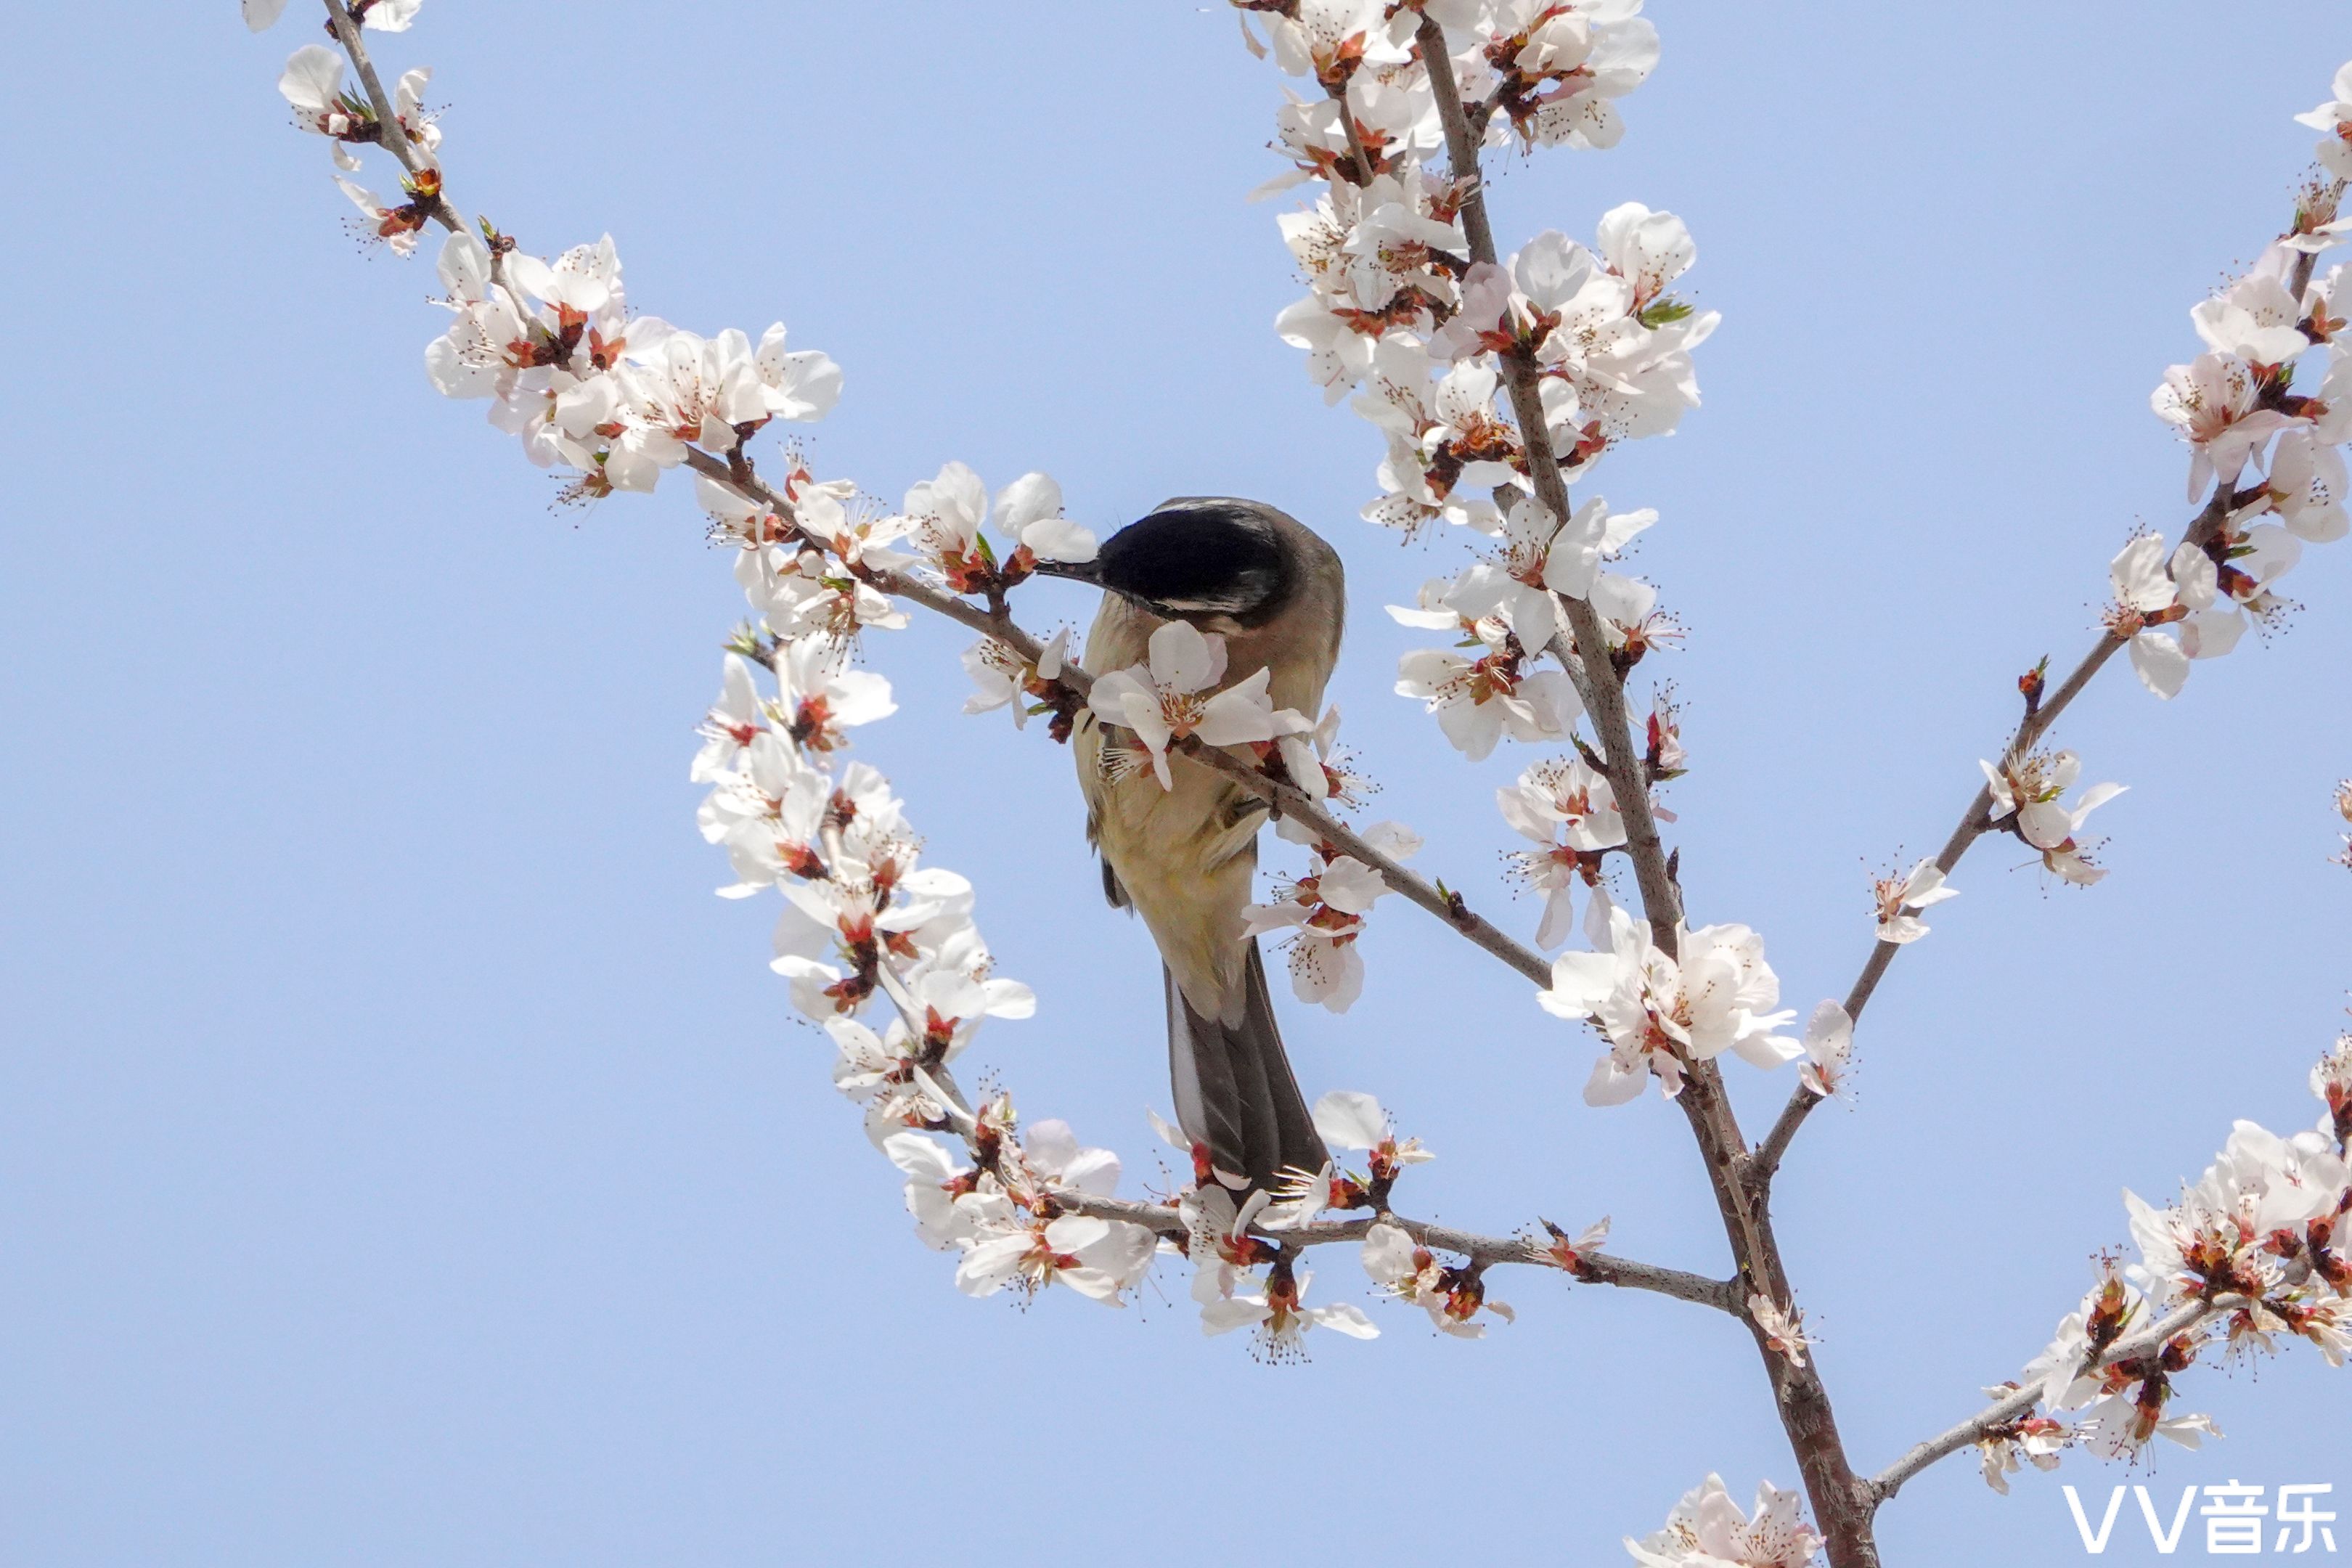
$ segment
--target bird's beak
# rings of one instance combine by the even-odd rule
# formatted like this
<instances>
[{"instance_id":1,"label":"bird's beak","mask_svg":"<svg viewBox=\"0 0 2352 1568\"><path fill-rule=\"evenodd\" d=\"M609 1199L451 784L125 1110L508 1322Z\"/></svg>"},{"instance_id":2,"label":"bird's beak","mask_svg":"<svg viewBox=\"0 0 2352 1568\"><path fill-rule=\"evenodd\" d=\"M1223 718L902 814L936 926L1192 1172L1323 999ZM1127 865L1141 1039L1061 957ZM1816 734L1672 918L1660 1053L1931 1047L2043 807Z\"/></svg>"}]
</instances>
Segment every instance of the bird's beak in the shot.
<instances>
[{"instance_id":1,"label":"bird's beak","mask_svg":"<svg viewBox=\"0 0 2352 1568\"><path fill-rule=\"evenodd\" d=\"M1040 561L1032 569L1036 574L1062 578L1100 587L1101 581L1099 562L1072 563Z\"/></svg>"}]
</instances>

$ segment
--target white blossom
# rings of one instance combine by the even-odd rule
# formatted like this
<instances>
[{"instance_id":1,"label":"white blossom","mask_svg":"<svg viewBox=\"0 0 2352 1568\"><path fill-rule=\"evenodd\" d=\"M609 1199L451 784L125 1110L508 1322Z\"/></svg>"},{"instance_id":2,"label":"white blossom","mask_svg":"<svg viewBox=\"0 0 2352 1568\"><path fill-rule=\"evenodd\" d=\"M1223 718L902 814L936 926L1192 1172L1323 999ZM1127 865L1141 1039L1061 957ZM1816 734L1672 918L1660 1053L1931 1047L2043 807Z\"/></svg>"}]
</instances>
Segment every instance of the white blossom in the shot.
<instances>
[{"instance_id":1,"label":"white blossom","mask_svg":"<svg viewBox=\"0 0 2352 1568\"><path fill-rule=\"evenodd\" d=\"M1202 634L1185 621L1171 621L1153 632L1148 643L1148 663L1100 676L1094 684L1089 704L1105 722L1132 731L1147 750L1151 766L1164 790L1173 787L1168 762L1170 746L1192 736L1213 747L1273 742L1281 734L1310 732L1312 726L1297 714L1275 710L1267 694L1271 673L1263 667L1232 687L1217 690L1226 667L1226 647L1223 636Z\"/></svg>"},{"instance_id":2,"label":"white blossom","mask_svg":"<svg viewBox=\"0 0 2352 1568\"><path fill-rule=\"evenodd\" d=\"M1918 919L1915 911L1957 896L1958 891L1947 884L1944 871L1931 859L1921 859L1906 876L1878 879L1873 885L1878 920L1878 941L1905 945L1928 934L1930 928Z\"/></svg>"},{"instance_id":3,"label":"white blossom","mask_svg":"<svg viewBox=\"0 0 2352 1568\"><path fill-rule=\"evenodd\" d=\"M1751 1512L1743 1512L1728 1495L1719 1477L1712 1474L1678 1501L1663 1530L1637 1542L1628 1538L1625 1546L1641 1568L1807 1568L1822 1546L1821 1537L1801 1517L1798 1493L1759 1483Z\"/></svg>"},{"instance_id":4,"label":"white blossom","mask_svg":"<svg viewBox=\"0 0 2352 1568\"><path fill-rule=\"evenodd\" d=\"M1559 1017L1591 1020L1608 1042L1583 1092L1588 1104L1607 1105L1630 1101L1654 1074L1669 1098L1681 1092L1683 1062L1710 1060L1728 1048L1757 1067L1769 1069L1804 1054L1800 1044L1772 1032L1794 1018L1793 1011L1772 1011L1779 1000L1779 980L1764 960L1762 940L1745 925L1721 924L1676 931L1679 960L1653 944L1646 927L1620 908L1607 910L1608 952L1565 953L1554 961L1551 986L1538 994L1540 1005Z\"/></svg>"}]
</instances>

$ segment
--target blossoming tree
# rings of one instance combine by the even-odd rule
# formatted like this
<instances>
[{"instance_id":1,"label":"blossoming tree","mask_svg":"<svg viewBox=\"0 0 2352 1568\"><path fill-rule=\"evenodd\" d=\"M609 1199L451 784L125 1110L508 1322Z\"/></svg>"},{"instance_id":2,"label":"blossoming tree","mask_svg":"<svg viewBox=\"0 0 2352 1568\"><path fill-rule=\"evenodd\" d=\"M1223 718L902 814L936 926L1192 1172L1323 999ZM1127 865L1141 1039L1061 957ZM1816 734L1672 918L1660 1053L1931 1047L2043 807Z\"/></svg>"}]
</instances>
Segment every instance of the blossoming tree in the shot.
<instances>
[{"instance_id":1,"label":"blossoming tree","mask_svg":"<svg viewBox=\"0 0 2352 1568\"><path fill-rule=\"evenodd\" d=\"M325 38L296 48L278 85L299 129L323 139L364 232L404 256L435 238L446 320L423 356L434 389L488 405L489 421L582 499L689 485L748 601L691 763L703 836L727 858L730 898L778 900L772 966L836 1051L834 1079L902 1184L915 1230L970 1295L1065 1289L1115 1306L1156 1266L1185 1277L1205 1332L1245 1331L1266 1360L1298 1356L1313 1330L1370 1340L1378 1320L1307 1267L1318 1249L1360 1266L1373 1296L1417 1307L1445 1334L1473 1340L1511 1310L1489 1292L1498 1271L1545 1271L1712 1307L1751 1336L1800 1484L1759 1487L1747 1510L1710 1474L1631 1553L1642 1563L1875 1563L1875 1513L1926 1466L1973 1449L1991 1487L2074 1453L2114 1460L2211 1432L2177 1394L2212 1355L2304 1342L2332 1365L2351 1348L2352 1037L2312 1070L2317 1124L2283 1135L2241 1121L2212 1165L2168 1205L2127 1200L2134 1258L2104 1255L2082 1300L1975 1412L1871 1472L1849 1457L1773 1229L1773 1177L1815 1108L1842 1093L1869 1000L1979 839L2011 837L2065 884L2099 882L2091 814L2121 791L2044 739L2117 654L2158 699L2282 611L2276 587L2306 547L2343 537L2352 384L2343 270L2316 265L2352 228L2336 212L2352 173L2352 66L2304 122L2322 136L2289 222L2248 270L2189 312L2202 352L2167 374L2151 404L2189 446L2186 514L2175 536L2140 532L2113 560L2102 632L2072 668L2021 676L2021 711L1939 853L1875 884L1876 938L1850 989L1797 1019L1751 925L1689 921L1657 791L1687 767L1675 705L1643 667L1677 627L1621 557L1656 513L1613 510L1589 484L1613 449L1674 430L1698 401L1695 358L1717 321L1675 291L1697 253L1682 220L1633 203L1599 215L1590 243L1549 230L1502 249L1484 202L1489 160L1547 149L1606 149L1625 134L1617 107L1659 59L1640 0L1235 0L1242 43L1296 83L1276 122L1278 226L1307 288L1275 324L1328 403L1348 402L1373 428L1381 455L1368 524L1460 539L1465 563L1389 614L1442 644L1403 657L1395 689L1427 708L1442 742L1476 760L1507 739L1544 753L1496 796L1498 835L1542 910L1524 941L1408 867L1422 840L1398 822L1360 823L1366 783L1338 740L1339 717L1276 710L1263 673L1229 683L1222 639L1171 624L1135 668L1088 675L1068 641L1024 629L1019 592L1043 563L1087 562L1097 546L1044 473L991 487L952 460L890 507L772 441L769 426L822 419L842 394L840 369L775 326L705 335L632 308L611 238L540 255L459 205L421 67L385 80L369 49L415 23L422 0L324 0ZM1643 1264L1611 1248L1608 1221L1480 1235L1412 1218L1408 1168L1431 1157L1364 1091L1323 1095L1315 1126L1345 1158L1244 1194L1214 1180L1204 1152L1162 1123L1192 1175L1178 1191L1122 1195L1119 1158L959 1081L957 1063L985 1022L1029 1016L1033 992L995 972L967 880L925 859L902 803L849 735L895 711L888 680L859 664L916 613L969 628L970 711L1004 709L1036 744L1064 742L1087 710L1113 735L1102 765L1155 776L1213 768L1265 801L1307 865L1251 910L1252 933L1281 933L1297 995L1343 1011L1362 989L1359 935L1391 893L1489 955L1594 1055L1583 1099L1605 1108L1656 1092L1679 1110L1706 1168L1733 1267L1722 1279ZM1752 1139L1734 1117L1725 1074L1787 1068L1794 1081L1777 1121ZM285 0L243 0L250 26L276 24Z\"/></svg>"}]
</instances>

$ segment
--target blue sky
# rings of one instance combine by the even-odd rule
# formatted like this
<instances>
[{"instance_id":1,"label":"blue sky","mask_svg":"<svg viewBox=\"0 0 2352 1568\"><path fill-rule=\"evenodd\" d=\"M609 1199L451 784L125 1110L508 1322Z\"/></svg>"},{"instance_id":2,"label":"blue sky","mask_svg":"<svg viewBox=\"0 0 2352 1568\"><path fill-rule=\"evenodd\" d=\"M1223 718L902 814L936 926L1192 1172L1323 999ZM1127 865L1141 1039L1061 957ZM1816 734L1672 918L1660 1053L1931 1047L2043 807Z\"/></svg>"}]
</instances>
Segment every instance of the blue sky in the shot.
<instances>
[{"instance_id":1,"label":"blue sky","mask_svg":"<svg viewBox=\"0 0 2352 1568\"><path fill-rule=\"evenodd\" d=\"M16 458L0 555L0 1556L33 1564L903 1562L910 1536L970 1564L1433 1552L1606 1562L1712 1468L1738 1494L1795 1478L1744 1332L1696 1309L1529 1276L1495 1281L1521 1321L1475 1345L1377 1308L1387 1336L1273 1371L1197 1332L1180 1281L1129 1310L958 1298L766 966L766 910L719 901L685 769L739 599L683 492L552 516L550 482L421 375L430 266L357 254L319 145L289 130L272 82L309 22L254 39L222 0L104 34L66 7L27 12L0 120L21 237L1 257L21 366L5 391ZM1671 795L1694 918L1758 926L1793 1005L1844 991L1868 946L1867 872L1940 845L2013 715L2017 672L2088 646L2110 556L2134 523L2178 527L2185 458L2145 403L2166 365L2194 353L2188 308L2276 232L2352 20L2315 0L2263 5L1654 6L1665 53L1616 152L1507 163L1495 185L1501 233L1580 232L1623 199L1683 214L1701 249L1692 290L1724 316L1682 434L1609 460L1596 488L1664 516L1638 557L1693 632L1672 659L1696 771ZM815 459L890 499L952 457L996 483L1043 468L1105 529L1177 492L1258 495L1323 528L1348 557L1356 614L1336 693L1391 815L1426 833L1422 866L1531 931L1498 885L1493 790L1534 753L1464 764L1388 686L1412 637L1377 611L1459 560L1454 542L1403 547L1354 521L1379 452L1370 427L1318 398L1268 323L1297 289L1258 184L1278 88L1218 5L740 5L434 2L386 61L435 64L455 193L540 250L614 234L635 304L703 331L782 320L848 372ZM2352 767L2344 690L2352 554L2315 550L2288 587L2307 610L2159 705L2117 669L2057 734L2131 792L2101 815L2115 875L2090 893L2045 889L2010 845L1980 846L1865 1020L1858 1107L1817 1117L1781 1179L1779 1227L1856 1462L1874 1469L2023 1364L2124 1233L2119 1186L2155 1196L2201 1168L2236 1118L2307 1124L2304 1072L2343 1022L2352 879L2334 866L2329 787ZM1408 1177L1410 1208L1483 1230L1612 1214L1627 1255L1719 1272L1722 1241L1681 1119L1656 1100L1596 1112L1576 1098L1592 1054L1496 966L1402 907L1380 911L1366 1000L1344 1018L1286 1010L1309 1089L1370 1089L1441 1156ZM1065 754L960 706L959 637L927 625L874 646L903 711L863 736L1042 1009L974 1047L1032 1116L1061 1114L1156 1180L1143 1110L1166 1103L1154 961L1141 930L1097 906ZM2230 1440L2135 1476L2071 1461L2076 1484L2352 1481L2343 1377L2294 1356L2187 1385ZM2054 1480L1995 1499L1960 1461L1919 1479L1881 1519L1889 1562L2057 1561L2078 1550ZM1038 624L1087 614L1081 590L1043 584L1024 603ZM1790 1087L1731 1068L1756 1131ZM2154 1561L2128 1506L2109 1561Z\"/></svg>"}]
</instances>

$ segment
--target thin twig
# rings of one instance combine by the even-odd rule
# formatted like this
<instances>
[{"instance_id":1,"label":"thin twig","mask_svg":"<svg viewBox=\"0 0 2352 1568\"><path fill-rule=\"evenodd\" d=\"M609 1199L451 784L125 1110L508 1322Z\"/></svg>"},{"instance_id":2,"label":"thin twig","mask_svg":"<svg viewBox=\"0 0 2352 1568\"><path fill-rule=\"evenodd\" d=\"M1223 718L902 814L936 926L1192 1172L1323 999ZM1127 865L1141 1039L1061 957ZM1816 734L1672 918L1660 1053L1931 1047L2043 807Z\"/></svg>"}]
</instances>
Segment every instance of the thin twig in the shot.
<instances>
[{"instance_id":1,"label":"thin twig","mask_svg":"<svg viewBox=\"0 0 2352 1568\"><path fill-rule=\"evenodd\" d=\"M2023 1418L2040 1404L2041 1386L2028 1385L2010 1394L1975 1415L1906 1451L1898 1460L1866 1483L1874 1509L1890 1498L1913 1476L1943 1458L1971 1445L1997 1428ZM2100 1368L2137 1360L2155 1353L2177 1336L2193 1331L2215 1316L2252 1305L2254 1299L2239 1293L2189 1302L2139 1333L2118 1341L2103 1352L2085 1356L2075 1375L2085 1376ZM2308 1276L2308 1265L2298 1263L2283 1271L2282 1283L2292 1286Z\"/></svg>"},{"instance_id":2,"label":"thin twig","mask_svg":"<svg viewBox=\"0 0 2352 1568\"><path fill-rule=\"evenodd\" d=\"M365 47L359 24L354 20L343 0L324 0L331 26L362 84L380 130L376 142L391 153L413 179L423 168ZM462 226L444 190L436 199L430 216L453 233Z\"/></svg>"},{"instance_id":3,"label":"thin twig","mask_svg":"<svg viewBox=\"0 0 2352 1568\"><path fill-rule=\"evenodd\" d=\"M1459 1254L1482 1268L1507 1264L1559 1268L1540 1245L1528 1238L1481 1236L1387 1213L1344 1220L1322 1220L1278 1229L1254 1227L1251 1233L1269 1242L1297 1247L1361 1242L1374 1225L1391 1224L1433 1250ZM1658 1293L1740 1315L1739 1283L1637 1262L1608 1254L1580 1255L1574 1279ZM1069 1212L1137 1225L1173 1239L1185 1237L1187 1228L1176 1207L1055 1190L1053 1203Z\"/></svg>"},{"instance_id":4,"label":"thin twig","mask_svg":"<svg viewBox=\"0 0 2352 1568\"><path fill-rule=\"evenodd\" d=\"M2104 634L2063 681L2024 718L2000 752L2003 766L2025 756L2127 641L2109 634ZM1767 1191L1793 1138L1822 1098L1801 1086L1794 1091L1771 1129L1745 1165L1745 1178L1752 1188ZM1989 784L1980 785L1934 863L1948 876L1977 840L1991 830L1992 792ZM1847 1016L1857 1022L1903 944L1877 941L1843 1003ZM2219 484L2213 495L2183 533L2183 544L2204 545L2225 522L2232 508L2254 499Z\"/></svg>"},{"instance_id":5,"label":"thin twig","mask_svg":"<svg viewBox=\"0 0 2352 1568\"><path fill-rule=\"evenodd\" d=\"M2108 633L2102 637L2059 687L2027 714L2002 752L2004 763L2025 754L2126 642ZM1821 1098L1801 1087L1794 1092L1767 1136L1748 1162L1746 1173L1751 1185L1767 1190L1792 1139ZM1934 863L1948 876L1976 840L1990 829L1992 795L1989 785L1980 787ZM2259 500L2260 489L2236 491L2233 480L2217 483L2212 496L2184 532L2183 543L2203 546L2211 540L2233 510ZM1849 1017L1856 1023L1902 945L1880 941L1874 945L1843 1005ZM2294 266L2286 288L2299 308L2315 270L2316 252L2303 252ZM2333 186L2334 200L2341 201L2347 184L2338 180Z\"/></svg>"},{"instance_id":6,"label":"thin twig","mask_svg":"<svg viewBox=\"0 0 2352 1568\"><path fill-rule=\"evenodd\" d=\"M1365 146L1349 101L1348 86L1344 84L1339 87L1327 89L1330 98L1336 104L1358 175L1359 189L1368 189L1375 178L1372 162Z\"/></svg>"}]
</instances>

